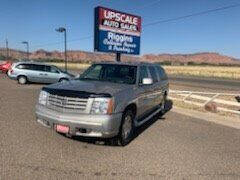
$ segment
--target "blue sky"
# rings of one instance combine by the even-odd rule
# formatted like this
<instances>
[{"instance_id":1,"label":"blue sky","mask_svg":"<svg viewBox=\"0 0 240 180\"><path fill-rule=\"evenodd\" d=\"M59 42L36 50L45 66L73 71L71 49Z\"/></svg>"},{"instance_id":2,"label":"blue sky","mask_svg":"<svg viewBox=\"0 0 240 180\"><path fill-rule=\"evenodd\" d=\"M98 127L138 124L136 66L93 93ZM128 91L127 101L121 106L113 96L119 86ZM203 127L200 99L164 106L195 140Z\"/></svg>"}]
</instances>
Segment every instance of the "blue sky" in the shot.
<instances>
[{"instance_id":1,"label":"blue sky","mask_svg":"<svg viewBox=\"0 0 240 180\"><path fill-rule=\"evenodd\" d=\"M51 50L63 50L63 43L56 43L63 41L63 36L55 31L55 27L66 26L68 31L68 40L75 40L68 43L68 49L75 50L93 51L93 38L89 38L78 40L85 37L93 36L93 8L99 5L142 16L143 21L143 25L160 20L178 17L207 10L239 3L239 0L0 0L0 46L4 46L5 37L8 38L10 47L24 50L24 46L20 42L25 40L30 42L30 50L42 49ZM154 26L143 27L141 43L141 54L150 53L184 53L207 52L205 51L216 52L235 57L240 58L240 7L234 8L176 21L154 25Z\"/></svg>"}]
</instances>

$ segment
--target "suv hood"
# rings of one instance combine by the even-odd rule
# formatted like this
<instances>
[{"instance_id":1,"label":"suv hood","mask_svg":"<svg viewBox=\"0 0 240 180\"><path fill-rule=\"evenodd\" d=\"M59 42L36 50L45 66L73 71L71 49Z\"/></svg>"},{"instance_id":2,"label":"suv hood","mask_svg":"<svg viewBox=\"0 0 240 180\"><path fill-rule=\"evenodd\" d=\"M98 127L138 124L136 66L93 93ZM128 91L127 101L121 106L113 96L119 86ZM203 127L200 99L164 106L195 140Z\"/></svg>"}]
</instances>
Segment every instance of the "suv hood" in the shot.
<instances>
[{"instance_id":1,"label":"suv hood","mask_svg":"<svg viewBox=\"0 0 240 180\"><path fill-rule=\"evenodd\" d=\"M109 97L121 91L131 87L132 85L107 82L97 81L87 81L75 80L74 80L66 82L53 84L45 87L42 89L49 92L49 93L56 94L64 96L88 96L86 97L93 96L107 96Z\"/></svg>"}]
</instances>

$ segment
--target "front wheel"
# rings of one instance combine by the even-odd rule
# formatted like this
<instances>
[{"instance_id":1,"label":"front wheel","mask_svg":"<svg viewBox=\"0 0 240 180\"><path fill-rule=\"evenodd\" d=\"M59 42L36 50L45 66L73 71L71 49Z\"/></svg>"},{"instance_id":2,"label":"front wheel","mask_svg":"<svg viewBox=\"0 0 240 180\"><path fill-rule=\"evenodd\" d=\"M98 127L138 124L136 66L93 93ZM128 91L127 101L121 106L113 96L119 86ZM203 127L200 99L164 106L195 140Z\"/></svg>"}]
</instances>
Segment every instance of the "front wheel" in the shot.
<instances>
[{"instance_id":1,"label":"front wheel","mask_svg":"<svg viewBox=\"0 0 240 180\"><path fill-rule=\"evenodd\" d=\"M133 123L134 116L133 112L130 110L128 110L123 114L121 126L119 131L118 140L118 144L124 146L126 145L132 140L134 132L134 121Z\"/></svg>"}]
</instances>

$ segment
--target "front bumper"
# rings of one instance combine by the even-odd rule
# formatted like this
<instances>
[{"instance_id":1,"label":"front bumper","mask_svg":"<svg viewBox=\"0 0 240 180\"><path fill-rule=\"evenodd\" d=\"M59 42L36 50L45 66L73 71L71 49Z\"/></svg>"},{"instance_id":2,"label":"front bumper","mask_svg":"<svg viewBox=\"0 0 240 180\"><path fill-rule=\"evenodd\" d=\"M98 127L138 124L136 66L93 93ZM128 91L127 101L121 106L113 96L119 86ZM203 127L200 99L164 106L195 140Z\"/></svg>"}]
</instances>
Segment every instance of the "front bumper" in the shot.
<instances>
[{"instance_id":1,"label":"front bumper","mask_svg":"<svg viewBox=\"0 0 240 180\"><path fill-rule=\"evenodd\" d=\"M121 125L122 113L115 114L109 115L98 115L86 114L68 113L64 113L52 110L38 104L37 106L36 104L36 117L38 122L47 127L52 128L54 129L57 124L68 126L70 128L69 133L70 135L77 136L95 137L110 138L116 136L118 133L120 125Z\"/></svg>"}]
</instances>

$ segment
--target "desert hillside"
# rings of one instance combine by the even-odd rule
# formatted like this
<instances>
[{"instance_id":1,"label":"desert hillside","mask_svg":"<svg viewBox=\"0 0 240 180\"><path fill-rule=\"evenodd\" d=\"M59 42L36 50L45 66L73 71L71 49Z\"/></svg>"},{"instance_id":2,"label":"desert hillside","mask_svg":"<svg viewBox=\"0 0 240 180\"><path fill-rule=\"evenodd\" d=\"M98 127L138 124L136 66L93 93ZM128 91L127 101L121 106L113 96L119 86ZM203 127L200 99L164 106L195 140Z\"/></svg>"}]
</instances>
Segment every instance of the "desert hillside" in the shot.
<instances>
[{"instance_id":1,"label":"desert hillside","mask_svg":"<svg viewBox=\"0 0 240 180\"><path fill-rule=\"evenodd\" d=\"M154 62L165 62L177 64L178 63L185 63L183 64L192 63L199 64L203 63L212 64L240 64L240 60L230 57L215 53L203 52L205 53L185 54L146 54L142 56L122 56L122 61L132 61L136 60ZM114 54L99 53L80 51L68 51L68 60L72 62L91 62L106 61L110 61L116 59ZM64 53L57 51L48 51L41 49L30 53L30 58L34 60L60 60L64 59ZM27 56L26 52L21 51L12 49L10 49L10 57L13 59L23 59ZM0 56L5 58L6 54L6 49L0 47Z\"/></svg>"}]
</instances>

